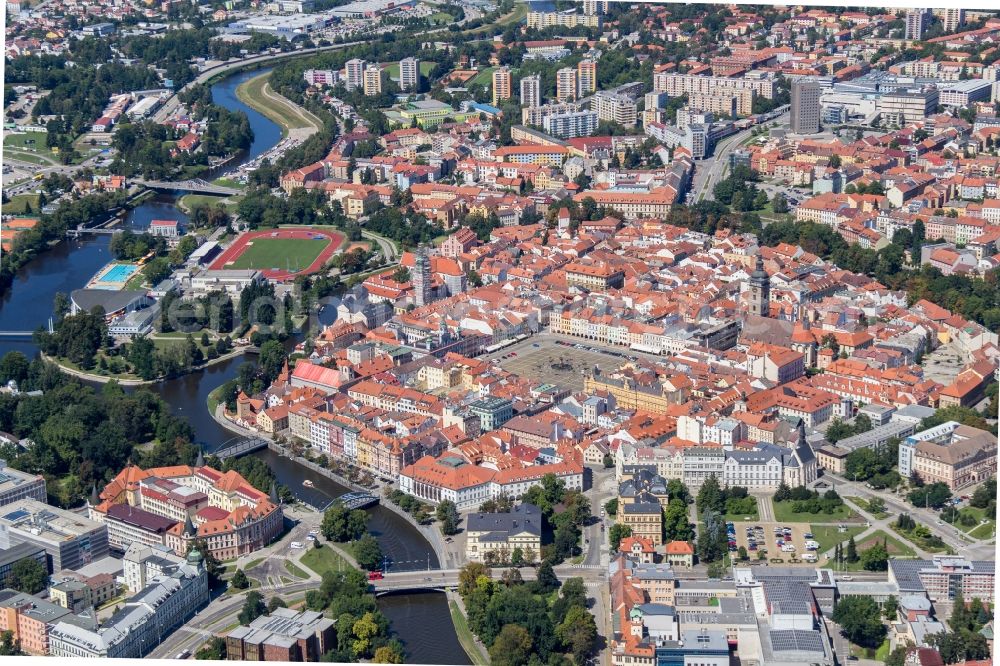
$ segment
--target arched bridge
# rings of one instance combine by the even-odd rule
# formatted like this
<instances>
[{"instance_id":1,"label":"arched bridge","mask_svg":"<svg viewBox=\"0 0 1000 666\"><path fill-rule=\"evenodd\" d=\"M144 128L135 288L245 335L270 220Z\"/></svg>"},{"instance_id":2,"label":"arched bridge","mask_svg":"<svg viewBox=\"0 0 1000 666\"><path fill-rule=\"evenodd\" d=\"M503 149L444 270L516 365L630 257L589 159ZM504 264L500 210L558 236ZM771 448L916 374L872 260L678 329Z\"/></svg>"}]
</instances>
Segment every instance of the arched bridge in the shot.
<instances>
[{"instance_id":1,"label":"arched bridge","mask_svg":"<svg viewBox=\"0 0 1000 666\"><path fill-rule=\"evenodd\" d=\"M155 190L178 191L225 196L231 196L241 193L237 189L213 184L202 179L190 179L192 180L178 181L136 180L133 183Z\"/></svg>"}]
</instances>

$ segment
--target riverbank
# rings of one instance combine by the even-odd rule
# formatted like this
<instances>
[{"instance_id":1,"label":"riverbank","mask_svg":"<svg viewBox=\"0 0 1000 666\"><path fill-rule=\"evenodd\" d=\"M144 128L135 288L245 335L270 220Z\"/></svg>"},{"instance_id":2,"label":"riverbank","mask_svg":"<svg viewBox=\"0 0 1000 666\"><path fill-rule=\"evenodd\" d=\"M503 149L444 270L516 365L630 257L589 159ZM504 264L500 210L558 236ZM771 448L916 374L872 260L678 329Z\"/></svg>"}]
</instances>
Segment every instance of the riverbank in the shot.
<instances>
[{"instance_id":1,"label":"riverbank","mask_svg":"<svg viewBox=\"0 0 1000 666\"><path fill-rule=\"evenodd\" d=\"M119 375L103 375L86 372L70 365L65 361L48 355L43 352L39 351L41 358L56 365L64 373L85 380L104 384L114 380L120 385L134 387L156 384L165 380L173 379L201 371L206 368L222 363L246 353L248 347L240 347L178 374L168 377L160 377L148 380L126 377Z\"/></svg>"},{"instance_id":2,"label":"riverbank","mask_svg":"<svg viewBox=\"0 0 1000 666\"><path fill-rule=\"evenodd\" d=\"M252 78L240 84L236 89L238 99L281 127L282 136L303 140L322 129L323 122L310 112L277 93L271 87L269 81L270 71Z\"/></svg>"},{"instance_id":3,"label":"riverbank","mask_svg":"<svg viewBox=\"0 0 1000 666\"><path fill-rule=\"evenodd\" d=\"M460 644L475 666L487 666L490 662L487 649L478 638L474 635L469 627L463 601L456 591L448 590L446 594L453 623Z\"/></svg>"},{"instance_id":4,"label":"riverbank","mask_svg":"<svg viewBox=\"0 0 1000 666\"><path fill-rule=\"evenodd\" d=\"M270 435L236 425L223 415L224 405L219 404L219 398L214 391L209 394L208 404L212 417L220 426L238 435L265 439L268 443L268 448L280 456L284 457L353 491L371 492L375 489L360 485L342 476L303 457L294 455L290 450L275 442ZM464 564L460 553L446 547L439 529L431 525L422 525L411 515L385 497L392 488L388 485L382 485L380 505L399 516L420 532L433 550L441 568L457 568Z\"/></svg>"}]
</instances>

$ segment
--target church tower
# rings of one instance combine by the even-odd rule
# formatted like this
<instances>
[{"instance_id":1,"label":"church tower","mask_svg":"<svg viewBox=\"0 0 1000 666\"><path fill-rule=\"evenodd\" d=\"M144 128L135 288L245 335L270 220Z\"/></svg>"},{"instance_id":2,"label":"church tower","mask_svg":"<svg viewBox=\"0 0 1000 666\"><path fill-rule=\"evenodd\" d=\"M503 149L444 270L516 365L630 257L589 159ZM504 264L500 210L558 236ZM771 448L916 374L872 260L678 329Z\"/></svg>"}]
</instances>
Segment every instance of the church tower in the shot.
<instances>
[{"instance_id":1,"label":"church tower","mask_svg":"<svg viewBox=\"0 0 1000 666\"><path fill-rule=\"evenodd\" d=\"M423 306L429 304L431 300L431 271L430 260L423 249L416 250L414 268L411 277L414 294L414 301L417 306Z\"/></svg>"},{"instance_id":2,"label":"church tower","mask_svg":"<svg viewBox=\"0 0 1000 666\"><path fill-rule=\"evenodd\" d=\"M755 269L751 274L749 282L750 286L750 313L759 316L768 317L770 313L769 299L770 297L770 279L768 274L764 268L763 257L758 252L757 256Z\"/></svg>"}]
</instances>

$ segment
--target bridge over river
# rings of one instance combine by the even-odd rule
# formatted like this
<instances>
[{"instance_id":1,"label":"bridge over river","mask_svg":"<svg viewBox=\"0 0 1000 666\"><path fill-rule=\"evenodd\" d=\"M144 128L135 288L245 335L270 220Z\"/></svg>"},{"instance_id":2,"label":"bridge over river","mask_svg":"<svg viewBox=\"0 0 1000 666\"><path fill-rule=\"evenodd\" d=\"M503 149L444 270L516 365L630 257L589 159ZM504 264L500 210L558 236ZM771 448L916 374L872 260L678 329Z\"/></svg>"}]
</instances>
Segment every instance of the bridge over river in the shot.
<instances>
[{"instance_id":1,"label":"bridge over river","mask_svg":"<svg viewBox=\"0 0 1000 666\"><path fill-rule=\"evenodd\" d=\"M390 571L383 574L383 578L370 581L376 596L390 593L419 591L423 590L442 591L458 586L460 569L434 569L428 568L421 570L417 569L410 571ZM562 580L573 577L583 578L586 587L596 587L603 584L606 579L606 571L598 565L560 565L553 568L556 574ZM520 567L519 571L524 581L536 579L536 570L532 567Z\"/></svg>"},{"instance_id":2,"label":"bridge over river","mask_svg":"<svg viewBox=\"0 0 1000 666\"><path fill-rule=\"evenodd\" d=\"M153 190L172 191L183 191L195 193L224 196L232 196L240 193L240 191L234 188L217 185L206 181L202 179L189 179L191 180L179 181L134 180L133 183Z\"/></svg>"}]
</instances>

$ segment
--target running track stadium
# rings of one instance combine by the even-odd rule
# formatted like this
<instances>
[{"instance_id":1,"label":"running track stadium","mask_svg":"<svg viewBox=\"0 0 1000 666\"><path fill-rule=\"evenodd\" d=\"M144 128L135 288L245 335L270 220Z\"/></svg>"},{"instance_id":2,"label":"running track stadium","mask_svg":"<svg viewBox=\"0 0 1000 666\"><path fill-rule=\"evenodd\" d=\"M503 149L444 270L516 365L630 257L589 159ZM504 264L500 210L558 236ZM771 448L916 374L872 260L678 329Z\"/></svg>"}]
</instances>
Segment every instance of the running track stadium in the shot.
<instances>
[{"instance_id":1,"label":"running track stadium","mask_svg":"<svg viewBox=\"0 0 1000 666\"><path fill-rule=\"evenodd\" d=\"M268 280L287 281L298 275L317 272L328 262L345 240L344 234L323 229L299 227L274 229L246 232L238 238L209 266L210 270L235 269L258 269ZM271 241L287 241L274 244L282 247L270 253L267 247ZM323 248L317 253L315 244L323 243ZM307 261L311 262L304 268L298 265ZM290 248L288 241L298 241Z\"/></svg>"}]
</instances>

